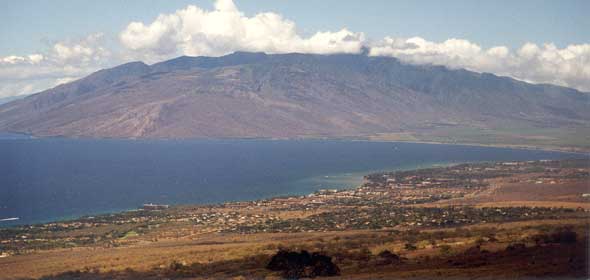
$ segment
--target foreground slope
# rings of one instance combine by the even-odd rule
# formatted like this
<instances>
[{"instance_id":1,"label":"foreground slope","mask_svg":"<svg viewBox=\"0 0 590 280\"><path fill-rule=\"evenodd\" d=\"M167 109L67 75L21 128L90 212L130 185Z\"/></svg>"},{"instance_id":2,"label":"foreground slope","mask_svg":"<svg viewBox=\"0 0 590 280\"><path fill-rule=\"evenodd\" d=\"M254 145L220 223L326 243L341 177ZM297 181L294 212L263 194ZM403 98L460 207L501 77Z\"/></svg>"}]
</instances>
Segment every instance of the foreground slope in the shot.
<instances>
[{"instance_id":1,"label":"foreground slope","mask_svg":"<svg viewBox=\"0 0 590 280\"><path fill-rule=\"evenodd\" d=\"M586 130L590 119L589 95L572 89L548 85L535 85L489 74L482 74L461 70L452 70L439 66L420 66L403 64L395 58L371 57L363 55L334 55L235 53L222 57L181 57L152 65L134 62L99 71L82 79L0 106L0 131L19 132L42 136L149 138L244 137L326 137L366 136L379 134L394 135L453 129L482 131L503 129L520 132L557 129L561 131Z\"/></svg>"}]
</instances>

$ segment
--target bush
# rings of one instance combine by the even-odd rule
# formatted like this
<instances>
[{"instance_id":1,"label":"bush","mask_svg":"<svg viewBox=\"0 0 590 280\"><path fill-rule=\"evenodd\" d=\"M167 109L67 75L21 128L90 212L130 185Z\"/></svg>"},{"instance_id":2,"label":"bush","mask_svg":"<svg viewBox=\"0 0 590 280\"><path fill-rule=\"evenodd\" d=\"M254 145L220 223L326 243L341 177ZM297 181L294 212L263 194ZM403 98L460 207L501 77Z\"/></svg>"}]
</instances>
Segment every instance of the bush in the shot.
<instances>
[{"instance_id":1,"label":"bush","mask_svg":"<svg viewBox=\"0 0 590 280\"><path fill-rule=\"evenodd\" d=\"M481 249L480 245L476 245L476 246L471 247L465 250L464 254L467 255L477 255L481 253Z\"/></svg>"},{"instance_id":2,"label":"bush","mask_svg":"<svg viewBox=\"0 0 590 280\"><path fill-rule=\"evenodd\" d=\"M479 237L479 238L475 240L475 242L476 246L480 246L484 244L485 242L485 240L483 238Z\"/></svg>"},{"instance_id":3,"label":"bush","mask_svg":"<svg viewBox=\"0 0 590 280\"><path fill-rule=\"evenodd\" d=\"M417 249L416 245L415 245L411 243L406 243L404 246L405 249L411 251L415 250Z\"/></svg>"},{"instance_id":4,"label":"bush","mask_svg":"<svg viewBox=\"0 0 590 280\"><path fill-rule=\"evenodd\" d=\"M364 248L361 248L358 255L359 255L360 259L364 261L368 261L370 260L372 256L372 252L366 247L362 247Z\"/></svg>"},{"instance_id":5,"label":"bush","mask_svg":"<svg viewBox=\"0 0 590 280\"><path fill-rule=\"evenodd\" d=\"M514 244L510 244L506 247L506 251L520 251L526 249L526 245L523 243L512 243Z\"/></svg>"},{"instance_id":6,"label":"bush","mask_svg":"<svg viewBox=\"0 0 590 280\"><path fill-rule=\"evenodd\" d=\"M577 242L577 233L569 229L563 229L556 232L551 235L551 240L553 243L566 244L573 244Z\"/></svg>"},{"instance_id":7,"label":"bush","mask_svg":"<svg viewBox=\"0 0 590 280\"><path fill-rule=\"evenodd\" d=\"M442 255L447 256L451 254L452 253L451 246L445 244L440 246L440 251Z\"/></svg>"},{"instance_id":8,"label":"bush","mask_svg":"<svg viewBox=\"0 0 590 280\"><path fill-rule=\"evenodd\" d=\"M577 233L569 229L559 229L550 235L544 234L538 234L532 237L532 238L537 245L548 244L546 243L569 244L575 244L577 241Z\"/></svg>"},{"instance_id":9,"label":"bush","mask_svg":"<svg viewBox=\"0 0 590 280\"><path fill-rule=\"evenodd\" d=\"M176 271L182 270L182 269L186 268L186 265L176 260L174 260L170 263L169 268L169 270Z\"/></svg>"},{"instance_id":10,"label":"bush","mask_svg":"<svg viewBox=\"0 0 590 280\"><path fill-rule=\"evenodd\" d=\"M387 265L391 264L398 263L401 261L400 257L396 254L393 253L388 250L384 250L377 255L377 264L380 265Z\"/></svg>"},{"instance_id":11,"label":"bush","mask_svg":"<svg viewBox=\"0 0 590 280\"><path fill-rule=\"evenodd\" d=\"M532 236L532 238L531 238L535 243L537 246L541 246L546 243L550 243L551 241L551 237L546 234L539 234Z\"/></svg>"},{"instance_id":12,"label":"bush","mask_svg":"<svg viewBox=\"0 0 590 280\"><path fill-rule=\"evenodd\" d=\"M273 271L281 271L283 277L291 279L306 278L312 278L320 276L335 276L340 274L339 268L332 262L332 258L315 252L311 254L304 250L297 252L283 250L279 250L271 259L266 268Z\"/></svg>"}]
</instances>

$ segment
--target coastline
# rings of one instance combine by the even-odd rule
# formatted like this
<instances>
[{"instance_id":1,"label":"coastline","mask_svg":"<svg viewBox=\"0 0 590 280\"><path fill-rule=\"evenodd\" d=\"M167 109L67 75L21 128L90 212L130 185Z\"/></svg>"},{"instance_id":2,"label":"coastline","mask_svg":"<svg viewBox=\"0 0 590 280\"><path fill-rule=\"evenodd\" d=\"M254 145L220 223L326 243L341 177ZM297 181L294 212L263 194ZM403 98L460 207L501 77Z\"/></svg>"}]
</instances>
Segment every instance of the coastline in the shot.
<instances>
[{"instance_id":1,"label":"coastline","mask_svg":"<svg viewBox=\"0 0 590 280\"><path fill-rule=\"evenodd\" d=\"M0 220L0 230L2 229L22 227L33 225L41 225L55 223L76 221L91 216L105 216L116 215L139 210L141 205L137 205L137 208L114 209L102 211L94 211L79 215L74 214L70 215L57 217L54 219L46 219L31 223L7 225L7 224ZM170 204L170 209L177 209L185 207L200 207L217 206L232 203L251 202L278 198L306 196L314 192L333 187L319 187L321 188L316 188L311 192L289 192L281 194L262 197L254 200L226 200L221 202L215 203ZM349 172L334 174L327 174L305 178L291 182L291 184L310 183L319 178L327 177L330 178L337 178L347 174L360 176L356 179L351 179L350 181L357 181L361 183L353 185L338 185L342 187L335 187L335 189L342 190L354 189L360 187L364 181L364 176L380 170L374 170L372 171ZM396 170L411 170L424 168L428 168L428 166L416 166L416 168L408 167L402 167ZM441 163L434 163L429 167L434 167L441 166ZM12 222L12 220L6 222Z\"/></svg>"},{"instance_id":2,"label":"coastline","mask_svg":"<svg viewBox=\"0 0 590 280\"><path fill-rule=\"evenodd\" d=\"M313 186L313 188L308 187L304 189L290 188L286 188L288 192L281 192L262 196L255 199L254 200L267 199L289 196L304 196L322 189L347 189L359 187L365 176L376 172L389 171L414 170L442 166L449 166L459 164L480 162L484 162L487 160L463 160L461 161L442 161L414 164L406 164L379 168L375 168L368 170L336 173L327 173L303 178L288 182L287 184ZM511 150L545 151L562 153L578 158L582 157L587 158L589 154L555 150L517 147L497 145L469 144L434 142L412 141L378 140L372 139L351 139L315 138L279 139L257 138L240 139L232 138L210 138L206 139L166 139L165 141L217 140L226 141L233 140L256 141L331 141L354 142L381 143L411 143L431 145L446 145L472 147L501 148ZM29 222L17 221L0 222L0 228L16 227L31 224L43 224L57 222L70 221L93 215L108 215L117 214L138 209L134 207L125 206L125 207L114 209L91 211ZM354 173L358 178L352 181L361 182L351 186L347 181L336 186L323 186L320 179L320 184L315 185L314 180L321 177L337 177ZM228 199L210 203L206 202L186 203L161 202L175 206L193 206L216 205L234 202L248 202L253 200L246 198L242 199ZM83 139L102 140L118 140L116 139L88 138ZM139 139L147 141L162 141L158 139ZM146 203L158 203L162 201L143 201ZM45 139L43 138L27 138L23 140L34 139ZM65 137L59 139L78 139ZM131 140L129 139L117 139L120 140Z\"/></svg>"},{"instance_id":3,"label":"coastline","mask_svg":"<svg viewBox=\"0 0 590 280\"><path fill-rule=\"evenodd\" d=\"M529 146L527 145L523 146L519 145L499 144L493 144L471 143L452 143L429 141L413 141L393 140L393 142L416 143L422 144L445 145L469 146L480 147L503 148L514 149L540 151L558 152L579 155L590 156L590 150L573 151L570 149L576 149L571 147L557 148L558 147L553 148L540 146Z\"/></svg>"},{"instance_id":4,"label":"coastline","mask_svg":"<svg viewBox=\"0 0 590 280\"><path fill-rule=\"evenodd\" d=\"M590 156L590 148L584 148L572 146L557 146L517 144L490 144L474 142L449 142L426 140L388 139L380 138L376 138L376 135L327 136L315 135L307 135L291 137L204 137L182 138L165 138L137 137L94 137L57 135L49 136L37 135L18 132L0 131L0 140L28 140L51 139L71 139L94 140L117 140L140 141L183 141L200 140L204 141L219 140L243 140L254 141L258 140L267 141L293 141L302 140L335 141L367 142L384 143L411 143L422 144L443 145L485 147L541 151L558 152ZM21 137L15 138L11 137L3 138L2 133L8 134L10 136L20 135Z\"/></svg>"},{"instance_id":5,"label":"coastline","mask_svg":"<svg viewBox=\"0 0 590 280\"><path fill-rule=\"evenodd\" d=\"M350 185L337 184L339 186L322 186L315 188L310 192L289 192L281 194L262 197L254 200L226 200L221 202L215 203L170 204L170 209L177 209L185 207L199 207L218 206L230 203L241 203L275 199L278 198L299 197L309 195L321 190L327 189L350 190L360 188L365 181L365 176L378 172L389 171L407 171L418 170L428 168L435 168L451 166L459 164L463 164L474 163L465 161L466 162L435 162L427 164L410 165L388 168L384 168L381 170L373 170L354 172L348 172L333 174L326 174L304 178L290 183L293 184L310 183L320 178L331 178L336 179L353 175L358 179L351 179L346 182L359 182L358 184ZM45 219L37 222L22 224L7 225L0 223L0 229L13 228L35 225L39 225L55 223L76 221L91 216L105 216L116 215L139 210L141 205L138 205L137 208L132 208L114 209L102 211L93 211L78 215L74 214L70 215L57 217L54 219Z\"/></svg>"},{"instance_id":6,"label":"coastline","mask_svg":"<svg viewBox=\"0 0 590 280\"><path fill-rule=\"evenodd\" d=\"M192 208L196 207L200 208L215 207L236 203L250 203L281 198L295 198L308 196L318 192L335 189L339 191L354 190L360 188L367 182L366 177L373 174L383 172L414 171L425 169L450 167L463 164L474 164L486 162L491 163L497 163L502 161L475 161L464 161L460 162L435 162L426 164L408 165L369 171L353 172L315 176L306 178L292 182L294 184L312 182L318 178L336 178L336 180L342 180L344 176L351 179L344 179L345 183L354 181L360 183L352 185L345 185L339 184L337 187L331 186L326 187L319 185L310 192L294 192L268 196L253 200L228 200L216 203L212 203L170 204L170 210L176 210L184 208ZM3 225L0 222L0 229L14 228L30 226L34 226L65 222L71 222L86 219L90 217L111 216L119 215L141 210L140 205L135 208L116 209L101 211L94 211L79 215L69 215L27 224ZM361 176L360 179L352 179L350 175L357 176ZM14 221L10 219L8 222Z\"/></svg>"}]
</instances>

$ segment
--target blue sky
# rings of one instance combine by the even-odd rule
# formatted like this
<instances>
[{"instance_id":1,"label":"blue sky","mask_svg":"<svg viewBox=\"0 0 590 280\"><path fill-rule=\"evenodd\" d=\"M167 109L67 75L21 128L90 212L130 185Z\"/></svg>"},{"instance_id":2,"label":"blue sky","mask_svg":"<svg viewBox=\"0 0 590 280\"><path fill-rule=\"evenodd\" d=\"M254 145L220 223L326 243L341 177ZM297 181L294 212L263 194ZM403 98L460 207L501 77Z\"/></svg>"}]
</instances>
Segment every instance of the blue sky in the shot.
<instances>
[{"instance_id":1,"label":"blue sky","mask_svg":"<svg viewBox=\"0 0 590 280\"><path fill-rule=\"evenodd\" d=\"M253 1L235 0L237 7L248 15L264 11L276 12L296 22L302 33L311 33L321 30L337 30L344 27L365 33L371 38L380 38L385 36L406 37L420 36L437 42L449 38L466 38L483 46L506 45L514 48L528 42L539 43L552 42L561 47L575 43L590 42L590 1L584 0L544 1L540 0L516 1L393 1L381 0L377 1L299 0L261 0ZM213 6L212 1L193 0L157 1L77 1L71 0L35 1L21 0L12 2L0 9L0 18L4 18L4 24L0 25L0 55L22 55L37 51L58 40L80 37L86 34L100 32L115 36L131 21L151 21L160 13L171 13L192 4L209 9Z\"/></svg>"},{"instance_id":2,"label":"blue sky","mask_svg":"<svg viewBox=\"0 0 590 280\"><path fill-rule=\"evenodd\" d=\"M0 10L3 23L0 27L0 98L30 94L74 80L98 70L137 60L153 63L182 55L199 56L220 56L236 51L254 51L270 53L298 52L319 54L346 53L356 54L368 47L369 55L395 57L407 63L444 65L450 68L464 68L472 71L492 73L534 83L551 83L590 92L590 0L565 0L561 1L533 0L509 1L505 0L483 1L452 0L444 1L405 1L367 0L363 1L319 0L168 0L84 1L64 0L42 1L21 0L4 3Z\"/></svg>"}]
</instances>

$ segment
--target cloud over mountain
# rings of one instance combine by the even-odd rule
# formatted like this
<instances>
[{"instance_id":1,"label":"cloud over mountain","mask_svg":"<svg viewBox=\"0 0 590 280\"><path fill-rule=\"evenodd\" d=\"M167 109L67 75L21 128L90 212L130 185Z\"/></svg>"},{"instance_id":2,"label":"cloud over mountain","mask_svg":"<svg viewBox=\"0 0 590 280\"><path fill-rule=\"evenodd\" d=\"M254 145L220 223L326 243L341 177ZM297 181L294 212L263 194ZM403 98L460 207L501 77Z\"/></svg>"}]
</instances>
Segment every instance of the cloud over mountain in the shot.
<instances>
[{"instance_id":1,"label":"cloud over mountain","mask_svg":"<svg viewBox=\"0 0 590 280\"><path fill-rule=\"evenodd\" d=\"M451 68L465 68L479 72L489 72L501 75L510 76L522 80L538 83L551 83L590 91L590 44L569 45L561 50L554 45L550 43L540 46L529 42L513 52L504 46L498 46L485 49L474 43L461 39L450 39L440 43L428 41L419 37L404 39L387 37L381 41L373 44L370 50L370 55L379 56L393 56L410 63L444 65Z\"/></svg>"},{"instance_id":2,"label":"cloud over mountain","mask_svg":"<svg viewBox=\"0 0 590 280\"><path fill-rule=\"evenodd\" d=\"M450 68L464 68L479 72L489 72L535 83L553 83L590 92L590 43L574 44L560 48L552 43L540 45L529 43L512 50L505 46L498 46L486 48L465 39L452 38L441 42L433 42L420 37L406 38L387 37L367 39L363 32L350 30L344 27L336 31L323 30L309 35L302 34L298 29L296 23L275 12L262 12L248 17L238 9L232 0L217 0L212 11L192 5L168 14L161 14L151 22L131 22L113 38L114 44L107 46L104 41L109 37L102 34L92 34L80 39L53 43L47 51L24 55L14 55L0 56L0 97L28 94L86 75L92 71L134 60L140 60L151 63L182 55L195 56L219 56L238 51L277 53L289 53L293 52L320 54L343 53L362 53L366 48L371 56L394 56L407 63L444 65Z\"/></svg>"},{"instance_id":3,"label":"cloud over mountain","mask_svg":"<svg viewBox=\"0 0 590 280\"><path fill-rule=\"evenodd\" d=\"M163 14L159 16L151 23L132 22L121 33L119 37L123 46L147 60L159 60L182 54L192 56L202 55L209 56L218 56L228 54L235 51L247 51L273 53L287 53L292 52L322 54L335 53L359 53L365 42L363 33L352 32L344 28L335 32L318 32L311 36L305 37L298 34L295 23L284 18L278 14L270 12L259 13L251 17L246 16L240 12L231 0L220 0L216 2L214 10L208 11L195 6L191 5L172 14Z\"/></svg>"}]
</instances>

